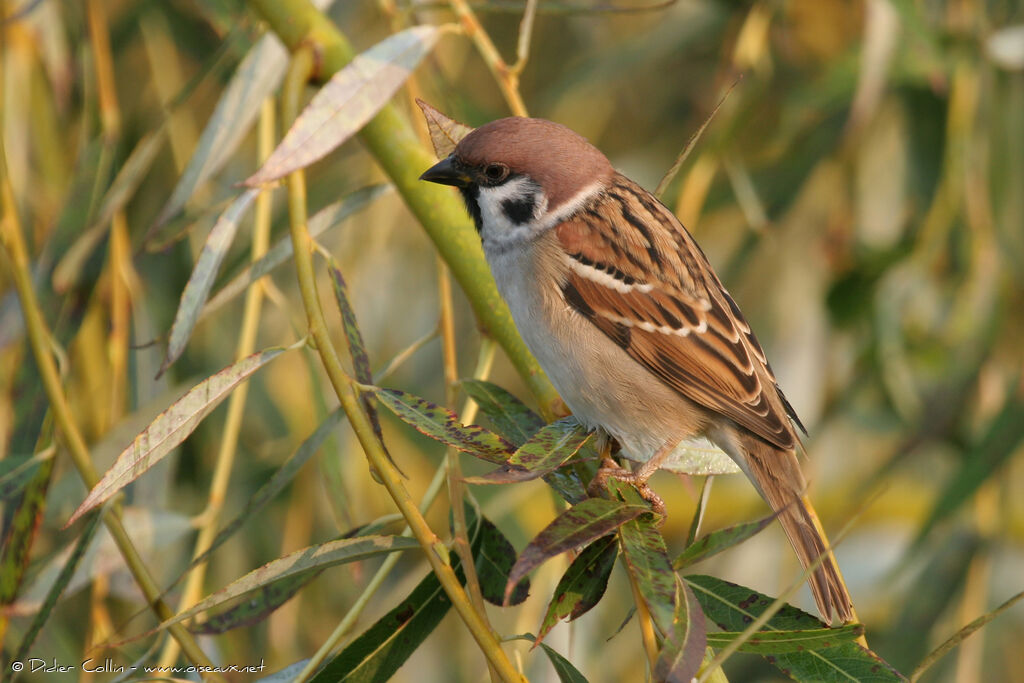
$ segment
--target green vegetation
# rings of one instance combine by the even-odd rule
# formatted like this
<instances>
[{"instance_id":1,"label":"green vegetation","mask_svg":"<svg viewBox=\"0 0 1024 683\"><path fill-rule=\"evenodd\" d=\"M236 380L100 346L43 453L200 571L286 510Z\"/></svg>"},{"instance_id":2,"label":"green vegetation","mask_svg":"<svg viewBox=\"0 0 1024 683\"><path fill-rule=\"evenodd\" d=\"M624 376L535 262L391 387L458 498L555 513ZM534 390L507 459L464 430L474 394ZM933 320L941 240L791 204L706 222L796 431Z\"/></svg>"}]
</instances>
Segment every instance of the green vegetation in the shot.
<instances>
[{"instance_id":1,"label":"green vegetation","mask_svg":"<svg viewBox=\"0 0 1024 683\"><path fill-rule=\"evenodd\" d=\"M599 2L514 0L338 3L289 0L178 2L11 0L0 8L0 678L39 681L187 678L253 680L287 668L278 680L417 681L690 681L1006 681L1024 678L1018 644L1024 640L1024 502L1024 154L1024 8L1013 2L874 0ZM855 601L859 623L828 630L816 617L796 559L745 478L654 476L669 516L659 521L633 489L613 482L605 495L587 497L599 446L574 423L519 338L491 280L473 227L454 191L417 178L464 129L437 111L473 126L511 113L557 119L584 134L630 176L660 194L694 234L753 325L792 404L806 425L810 491Z\"/></svg>"}]
</instances>

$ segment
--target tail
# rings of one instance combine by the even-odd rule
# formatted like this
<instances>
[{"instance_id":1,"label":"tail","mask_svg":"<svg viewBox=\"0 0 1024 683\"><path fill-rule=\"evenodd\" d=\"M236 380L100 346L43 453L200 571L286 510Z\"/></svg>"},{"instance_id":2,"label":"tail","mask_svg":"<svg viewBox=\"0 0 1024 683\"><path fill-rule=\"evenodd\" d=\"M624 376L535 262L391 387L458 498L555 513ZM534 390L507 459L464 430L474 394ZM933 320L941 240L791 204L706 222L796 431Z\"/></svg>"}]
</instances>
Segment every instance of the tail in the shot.
<instances>
[{"instance_id":1,"label":"tail","mask_svg":"<svg viewBox=\"0 0 1024 683\"><path fill-rule=\"evenodd\" d=\"M805 484L795 452L782 450L742 430L737 430L746 459L747 472L765 499L778 514L778 518L804 569L817 561L820 556L826 555L808 581L819 611L827 624L831 622L834 613L844 623L854 620L852 602L838 567L828 545L824 532L811 504L803 495Z\"/></svg>"}]
</instances>

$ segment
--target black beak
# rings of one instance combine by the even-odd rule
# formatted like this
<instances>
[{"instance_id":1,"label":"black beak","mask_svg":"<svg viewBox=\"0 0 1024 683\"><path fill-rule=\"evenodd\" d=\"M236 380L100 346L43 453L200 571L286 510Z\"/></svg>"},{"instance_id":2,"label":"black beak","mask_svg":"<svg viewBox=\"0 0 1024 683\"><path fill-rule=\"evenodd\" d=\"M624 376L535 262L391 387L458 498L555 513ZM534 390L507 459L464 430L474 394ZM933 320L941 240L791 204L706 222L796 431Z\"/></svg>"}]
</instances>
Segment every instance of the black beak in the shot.
<instances>
[{"instance_id":1,"label":"black beak","mask_svg":"<svg viewBox=\"0 0 1024 683\"><path fill-rule=\"evenodd\" d=\"M452 156L448 156L427 170L420 176L420 180L459 187L466 187L471 184L472 178L458 167Z\"/></svg>"}]
</instances>

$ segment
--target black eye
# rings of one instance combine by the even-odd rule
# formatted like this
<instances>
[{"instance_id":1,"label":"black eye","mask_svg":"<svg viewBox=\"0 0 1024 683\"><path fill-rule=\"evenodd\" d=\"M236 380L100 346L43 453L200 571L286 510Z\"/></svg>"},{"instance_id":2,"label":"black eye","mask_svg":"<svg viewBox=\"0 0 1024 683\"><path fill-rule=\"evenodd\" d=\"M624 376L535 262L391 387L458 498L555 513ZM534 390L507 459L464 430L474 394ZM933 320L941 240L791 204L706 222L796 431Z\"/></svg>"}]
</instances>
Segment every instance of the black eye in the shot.
<instances>
[{"instance_id":1,"label":"black eye","mask_svg":"<svg viewBox=\"0 0 1024 683\"><path fill-rule=\"evenodd\" d=\"M508 167L503 164L497 163L493 163L487 165L484 169L484 174L491 182L498 182L505 179L509 172Z\"/></svg>"}]
</instances>

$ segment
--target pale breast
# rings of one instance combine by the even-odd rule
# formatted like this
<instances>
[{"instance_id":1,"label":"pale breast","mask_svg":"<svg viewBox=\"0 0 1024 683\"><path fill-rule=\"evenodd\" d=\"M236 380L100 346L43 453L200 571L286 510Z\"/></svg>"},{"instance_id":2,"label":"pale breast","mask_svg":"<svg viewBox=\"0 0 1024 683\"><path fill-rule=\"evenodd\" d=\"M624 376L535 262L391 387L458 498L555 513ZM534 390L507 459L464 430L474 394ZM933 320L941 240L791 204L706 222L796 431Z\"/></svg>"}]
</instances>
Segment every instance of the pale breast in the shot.
<instances>
[{"instance_id":1,"label":"pale breast","mask_svg":"<svg viewBox=\"0 0 1024 683\"><path fill-rule=\"evenodd\" d=\"M645 462L666 442L701 435L706 423L705 412L658 380L564 301L559 286L568 267L563 261L560 250L546 248L544 242L551 235L545 235L519 249L487 254L499 291L508 304L523 339L569 407L581 422L592 428L601 427L618 440L626 457ZM536 248L548 257L534 258Z\"/></svg>"}]
</instances>

